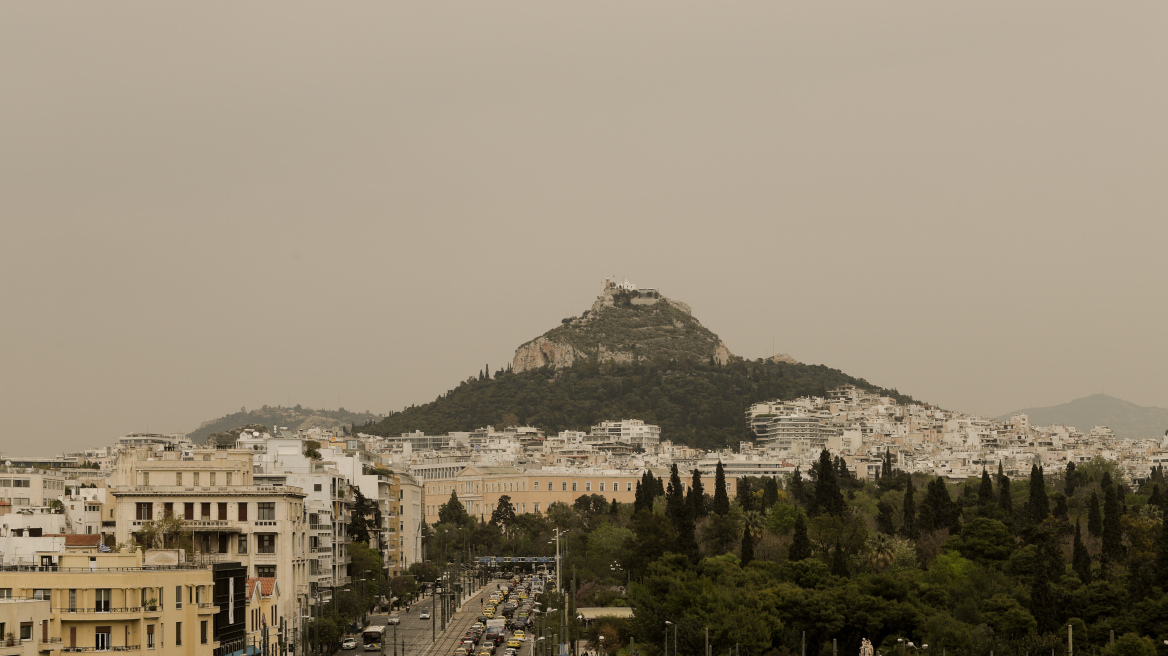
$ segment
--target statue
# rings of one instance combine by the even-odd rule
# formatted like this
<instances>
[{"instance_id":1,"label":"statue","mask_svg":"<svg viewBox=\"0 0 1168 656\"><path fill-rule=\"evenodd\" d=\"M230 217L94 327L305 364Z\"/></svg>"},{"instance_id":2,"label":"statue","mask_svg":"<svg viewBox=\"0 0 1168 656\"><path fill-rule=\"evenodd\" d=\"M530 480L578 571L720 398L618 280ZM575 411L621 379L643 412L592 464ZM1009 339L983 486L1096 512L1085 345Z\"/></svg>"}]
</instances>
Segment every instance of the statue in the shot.
<instances>
[{"instance_id":1,"label":"statue","mask_svg":"<svg viewBox=\"0 0 1168 656\"><path fill-rule=\"evenodd\" d=\"M874 650L872 645L870 641L866 638L862 640L860 651L860 656L874 656Z\"/></svg>"}]
</instances>

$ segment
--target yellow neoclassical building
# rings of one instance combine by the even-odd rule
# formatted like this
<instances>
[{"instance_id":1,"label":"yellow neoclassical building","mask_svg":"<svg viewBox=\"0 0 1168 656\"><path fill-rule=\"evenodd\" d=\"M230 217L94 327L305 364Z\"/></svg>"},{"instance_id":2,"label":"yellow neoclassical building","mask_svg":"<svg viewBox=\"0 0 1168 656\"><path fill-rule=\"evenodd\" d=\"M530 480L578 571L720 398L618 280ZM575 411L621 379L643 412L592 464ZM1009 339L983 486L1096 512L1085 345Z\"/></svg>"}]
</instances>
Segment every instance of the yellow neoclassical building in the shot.
<instances>
[{"instance_id":1,"label":"yellow neoclassical building","mask_svg":"<svg viewBox=\"0 0 1168 656\"><path fill-rule=\"evenodd\" d=\"M213 638L214 619L220 608L213 603L214 583L210 568L184 565L145 566L142 552L104 553L95 551L75 553L38 553L40 566L12 566L0 569L0 597L48 601L50 615L27 629L40 647L38 652L103 651L129 651L186 656L212 656L219 645ZM247 608L238 608L242 618Z\"/></svg>"}]
</instances>

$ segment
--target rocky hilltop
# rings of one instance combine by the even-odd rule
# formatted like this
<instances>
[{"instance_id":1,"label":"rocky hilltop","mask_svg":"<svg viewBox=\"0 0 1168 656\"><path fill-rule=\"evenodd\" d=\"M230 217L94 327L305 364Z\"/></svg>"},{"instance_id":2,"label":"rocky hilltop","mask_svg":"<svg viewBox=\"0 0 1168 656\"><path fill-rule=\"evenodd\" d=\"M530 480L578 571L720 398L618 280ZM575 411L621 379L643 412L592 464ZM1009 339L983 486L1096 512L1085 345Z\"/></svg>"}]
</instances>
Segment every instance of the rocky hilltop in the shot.
<instances>
[{"instance_id":1,"label":"rocky hilltop","mask_svg":"<svg viewBox=\"0 0 1168 656\"><path fill-rule=\"evenodd\" d=\"M693 316L687 304L664 297L656 289L639 289L627 281L618 283L609 278L591 308L579 316L564 319L561 325L518 347L512 365L514 372L520 372L550 366L556 369L569 367L579 360L590 359L600 363L611 362L626 364L655 359L674 360L687 359L704 363L725 364L732 354L718 336L705 327Z\"/></svg>"}]
</instances>

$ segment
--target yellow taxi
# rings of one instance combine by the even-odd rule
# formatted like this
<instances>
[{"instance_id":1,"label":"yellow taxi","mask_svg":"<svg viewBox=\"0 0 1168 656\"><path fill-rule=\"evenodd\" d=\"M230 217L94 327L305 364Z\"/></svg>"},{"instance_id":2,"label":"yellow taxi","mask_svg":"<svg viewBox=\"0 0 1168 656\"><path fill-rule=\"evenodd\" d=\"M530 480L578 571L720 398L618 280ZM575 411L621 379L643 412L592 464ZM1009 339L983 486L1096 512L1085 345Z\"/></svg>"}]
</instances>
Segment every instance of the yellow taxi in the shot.
<instances>
[{"instance_id":1,"label":"yellow taxi","mask_svg":"<svg viewBox=\"0 0 1168 656\"><path fill-rule=\"evenodd\" d=\"M526 637L525 636L525 632L522 630L517 630L512 634L512 638L521 641L525 641Z\"/></svg>"},{"instance_id":2,"label":"yellow taxi","mask_svg":"<svg viewBox=\"0 0 1168 656\"><path fill-rule=\"evenodd\" d=\"M521 647L521 641L513 637L507 642L507 647L518 649Z\"/></svg>"}]
</instances>

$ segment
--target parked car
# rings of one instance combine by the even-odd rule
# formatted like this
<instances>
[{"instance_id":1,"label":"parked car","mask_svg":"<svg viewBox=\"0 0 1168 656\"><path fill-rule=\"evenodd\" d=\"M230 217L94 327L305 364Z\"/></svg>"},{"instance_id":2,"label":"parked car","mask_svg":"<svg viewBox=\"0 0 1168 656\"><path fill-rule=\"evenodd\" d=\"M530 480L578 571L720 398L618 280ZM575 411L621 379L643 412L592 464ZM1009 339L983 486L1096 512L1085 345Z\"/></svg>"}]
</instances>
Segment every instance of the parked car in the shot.
<instances>
[{"instance_id":1,"label":"parked car","mask_svg":"<svg viewBox=\"0 0 1168 656\"><path fill-rule=\"evenodd\" d=\"M347 650L354 650L358 647L358 642L354 637L350 637L342 640L341 645L342 649Z\"/></svg>"}]
</instances>

